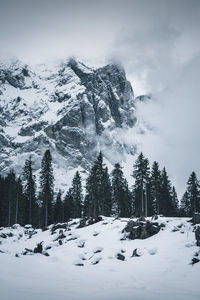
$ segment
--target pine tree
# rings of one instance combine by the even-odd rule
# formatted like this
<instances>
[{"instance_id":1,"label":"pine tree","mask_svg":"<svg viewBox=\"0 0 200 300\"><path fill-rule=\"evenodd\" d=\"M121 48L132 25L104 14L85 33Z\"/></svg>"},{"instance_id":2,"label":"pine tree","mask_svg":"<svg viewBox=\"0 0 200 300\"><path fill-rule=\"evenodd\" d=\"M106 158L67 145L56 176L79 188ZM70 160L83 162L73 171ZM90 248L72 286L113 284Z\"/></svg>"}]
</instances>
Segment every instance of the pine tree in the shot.
<instances>
[{"instance_id":1,"label":"pine tree","mask_svg":"<svg viewBox=\"0 0 200 300\"><path fill-rule=\"evenodd\" d=\"M15 224L18 224L25 225L24 220L24 207L25 195L23 193L23 188L22 181L20 177L18 177L16 184L16 188L15 205Z\"/></svg>"},{"instance_id":2,"label":"pine tree","mask_svg":"<svg viewBox=\"0 0 200 300\"><path fill-rule=\"evenodd\" d=\"M179 203L176 190L174 186L172 188L172 215L170 216L177 216L179 211Z\"/></svg>"},{"instance_id":3,"label":"pine tree","mask_svg":"<svg viewBox=\"0 0 200 300\"><path fill-rule=\"evenodd\" d=\"M187 191L189 203L189 206L188 213L191 215L196 212L200 212L200 190L199 183L196 176L195 172L192 172L188 180L187 185Z\"/></svg>"},{"instance_id":4,"label":"pine tree","mask_svg":"<svg viewBox=\"0 0 200 300\"><path fill-rule=\"evenodd\" d=\"M7 226L9 227L15 223L15 211L16 203L15 205L16 195L16 176L14 171L12 170L10 170L5 180L7 196L8 201L7 204Z\"/></svg>"},{"instance_id":5,"label":"pine tree","mask_svg":"<svg viewBox=\"0 0 200 300\"><path fill-rule=\"evenodd\" d=\"M111 209L111 203L110 182L108 174L108 170L106 168L103 164L103 157L101 152L100 152L94 164L86 181L86 195L84 203L84 215L88 217L91 217L95 219L101 214L102 214L106 213L107 215L110 213Z\"/></svg>"},{"instance_id":6,"label":"pine tree","mask_svg":"<svg viewBox=\"0 0 200 300\"><path fill-rule=\"evenodd\" d=\"M155 161L154 161L151 172L150 181L150 186L151 192L150 190L151 195L151 199L152 209L154 214L160 214L160 208L161 190L161 172L159 169L159 164Z\"/></svg>"},{"instance_id":7,"label":"pine tree","mask_svg":"<svg viewBox=\"0 0 200 300\"><path fill-rule=\"evenodd\" d=\"M141 152L138 157L133 167L134 168L132 177L133 176L135 178L135 182L133 191L134 197L134 205L135 215L138 216L147 216L148 214L147 210L149 197L148 192L149 174L150 172L149 167L149 163L148 159L144 157L143 153Z\"/></svg>"},{"instance_id":8,"label":"pine tree","mask_svg":"<svg viewBox=\"0 0 200 300\"><path fill-rule=\"evenodd\" d=\"M40 199L42 206L42 213L43 219L42 226L46 228L49 224L53 222L53 211L52 213L53 201L54 192L53 188L54 180L52 164L52 159L51 155L50 150L46 150L43 157L41 165L40 180Z\"/></svg>"},{"instance_id":9,"label":"pine tree","mask_svg":"<svg viewBox=\"0 0 200 300\"><path fill-rule=\"evenodd\" d=\"M6 226L7 224L6 225L7 215L6 203L6 199L5 182L5 178L1 176L0 177L0 226Z\"/></svg>"},{"instance_id":10,"label":"pine tree","mask_svg":"<svg viewBox=\"0 0 200 300\"><path fill-rule=\"evenodd\" d=\"M187 217L191 215L192 213L192 209L188 194L188 192L186 191L183 196L181 200L180 212L181 216L183 216Z\"/></svg>"},{"instance_id":11,"label":"pine tree","mask_svg":"<svg viewBox=\"0 0 200 300\"><path fill-rule=\"evenodd\" d=\"M107 167L106 166L103 170L102 179L102 188L103 192L101 204L100 210L102 215L106 216L110 216L112 212L112 188L110 178Z\"/></svg>"},{"instance_id":12,"label":"pine tree","mask_svg":"<svg viewBox=\"0 0 200 300\"><path fill-rule=\"evenodd\" d=\"M74 208L73 215L74 213L73 217L76 218L81 218L82 214L82 201L83 197L82 192L82 188L81 177L78 171L77 171L72 181L72 189L71 189L73 200L73 210Z\"/></svg>"},{"instance_id":13,"label":"pine tree","mask_svg":"<svg viewBox=\"0 0 200 300\"><path fill-rule=\"evenodd\" d=\"M164 167L161 173L161 194L160 209L160 213L164 215L165 216L172 216L174 213L172 201L172 188L171 183L168 176L165 168Z\"/></svg>"},{"instance_id":14,"label":"pine tree","mask_svg":"<svg viewBox=\"0 0 200 300\"><path fill-rule=\"evenodd\" d=\"M23 222L22 213L24 196L23 196L21 179L16 177L15 171L11 170L10 171L5 178L1 178L0 181L0 222L1 226L10 226L16 223L19 223L23 225Z\"/></svg>"},{"instance_id":15,"label":"pine tree","mask_svg":"<svg viewBox=\"0 0 200 300\"><path fill-rule=\"evenodd\" d=\"M67 193L65 197L63 205L64 211L64 221L68 221L70 219L74 217L74 206L73 197L72 188L70 188Z\"/></svg>"},{"instance_id":16,"label":"pine tree","mask_svg":"<svg viewBox=\"0 0 200 300\"><path fill-rule=\"evenodd\" d=\"M36 208L37 210L36 199L36 189L35 178L33 174L33 164L31 156L25 161L25 165L23 170L24 188L25 201L24 208L25 223L36 225L37 223Z\"/></svg>"},{"instance_id":17,"label":"pine tree","mask_svg":"<svg viewBox=\"0 0 200 300\"><path fill-rule=\"evenodd\" d=\"M59 223L63 222L63 203L61 197L61 192L60 189L57 195L56 200L54 207L54 221L55 223Z\"/></svg>"},{"instance_id":18,"label":"pine tree","mask_svg":"<svg viewBox=\"0 0 200 300\"><path fill-rule=\"evenodd\" d=\"M127 181L124 177L122 169L119 163L116 163L112 172L112 187L113 207L113 211L116 216L121 217L130 217L132 213L131 204L131 194L129 190Z\"/></svg>"}]
</instances>

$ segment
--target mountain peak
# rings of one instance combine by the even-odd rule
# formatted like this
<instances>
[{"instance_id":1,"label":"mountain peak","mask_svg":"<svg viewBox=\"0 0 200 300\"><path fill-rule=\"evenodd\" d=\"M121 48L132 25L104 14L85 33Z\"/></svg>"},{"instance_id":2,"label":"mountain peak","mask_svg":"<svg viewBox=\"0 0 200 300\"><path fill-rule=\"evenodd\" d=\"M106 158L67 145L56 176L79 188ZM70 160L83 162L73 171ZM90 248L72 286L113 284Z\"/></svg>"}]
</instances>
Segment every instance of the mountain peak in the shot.
<instances>
[{"instance_id":1,"label":"mountain peak","mask_svg":"<svg viewBox=\"0 0 200 300\"><path fill-rule=\"evenodd\" d=\"M50 149L54 158L55 167L63 172L80 167L85 170L90 166L98 151L102 148L108 161L114 163L113 152L118 153L115 157L123 156L123 153L132 153L134 149L122 143L117 134L118 129L125 130L134 126L136 120L134 110L134 96L132 88L126 77L124 69L121 65L112 62L105 66L94 69L75 59L71 58L54 69L46 67L32 69L28 66L18 61L9 65L1 71L0 82L0 108L3 119L1 123L0 140L1 152L0 156L4 162L0 166L1 172L5 173L12 167L16 166L18 174L22 171L23 161L31 154L35 163L36 170L40 167L38 162L46 148Z\"/></svg>"}]
</instances>

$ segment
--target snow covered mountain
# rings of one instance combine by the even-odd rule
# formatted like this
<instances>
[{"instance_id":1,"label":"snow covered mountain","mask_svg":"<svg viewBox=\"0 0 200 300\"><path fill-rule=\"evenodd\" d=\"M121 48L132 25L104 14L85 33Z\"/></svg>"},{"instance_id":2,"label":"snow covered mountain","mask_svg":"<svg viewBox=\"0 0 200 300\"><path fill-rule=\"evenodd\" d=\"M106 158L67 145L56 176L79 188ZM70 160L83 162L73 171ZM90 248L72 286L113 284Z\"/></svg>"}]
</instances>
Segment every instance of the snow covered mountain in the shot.
<instances>
[{"instance_id":1,"label":"snow covered mountain","mask_svg":"<svg viewBox=\"0 0 200 300\"><path fill-rule=\"evenodd\" d=\"M26 158L31 154L35 164L35 170L39 169L42 155L47 148L51 150L55 169L59 173L59 177L65 176L67 171L77 168L84 170L88 168L100 149L104 152L105 157L109 162L114 163L122 159L125 153L134 154L136 147L125 144L119 135L126 130L133 127L136 122L133 91L130 83L126 78L125 72L121 65L113 63L97 69L90 68L72 58L51 69L44 65L38 66L34 69L17 60L6 63L0 63L0 111L1 115L0 122L0 172L5 173L11 168L15 168L16 172L21 172Z\"/></svg>"}]
</instances>

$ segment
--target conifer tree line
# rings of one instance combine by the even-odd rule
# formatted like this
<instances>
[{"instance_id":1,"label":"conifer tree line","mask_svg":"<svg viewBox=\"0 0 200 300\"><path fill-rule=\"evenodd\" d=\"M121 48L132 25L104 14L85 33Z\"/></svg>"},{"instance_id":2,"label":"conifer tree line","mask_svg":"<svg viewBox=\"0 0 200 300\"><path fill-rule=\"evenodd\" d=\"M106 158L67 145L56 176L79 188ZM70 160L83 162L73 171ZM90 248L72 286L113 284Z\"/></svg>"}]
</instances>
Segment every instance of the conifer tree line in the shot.
<instances>
[{"instance_id":1,"label":"conifer tree line","mask_svg":"<svg viewBox=\"0 0 200 300\"><path fill-rule=\"evenodd\" d=\"M41 166L38 190L36 188L36 179L34 175L34 165L31 156L26 160L21 177L17 177L13 169L4 177L0 175L0 226L11 226L17 223L22 225L31 224L36 227L46 228L49 224L68 221L73 218L85 218L98 219L99 215L121 217L128 217L151 216L157 214L167 216L192 216L194 212L200 212L200 184L194 171L188 179L186 190L180 202L178 200L176 190L169 178L165 168L160 170L158 162L154 161L151 168L148 160L141 152L133 165L132 175L134 179L134 185L130 188L119 163L115 164L110 175L107 167L103 162L103 154L100 152L92 167L86 180L84 196L81 177L78 170L73 178L71 186L64 196L60 190L55 196L54 187L54 178L52 164L52 159L50 150L46 150L41 162Z\"/></svg>"}]
</instances>

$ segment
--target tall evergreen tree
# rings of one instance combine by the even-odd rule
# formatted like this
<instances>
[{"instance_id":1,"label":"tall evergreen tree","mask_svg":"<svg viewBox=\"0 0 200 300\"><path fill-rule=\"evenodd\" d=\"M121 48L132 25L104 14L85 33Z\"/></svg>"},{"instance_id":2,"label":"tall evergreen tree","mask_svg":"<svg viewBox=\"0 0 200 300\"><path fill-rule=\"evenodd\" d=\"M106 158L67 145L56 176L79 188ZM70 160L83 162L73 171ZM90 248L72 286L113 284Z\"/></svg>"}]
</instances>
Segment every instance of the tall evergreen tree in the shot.
<instances>
[{"instance_id":1,"label":"tall evergreen tree","mask_svg":"<svg viewBox=\"0 0 200 300\"><path fill-rule=\"evenodd\" d=\"M5 182L5 178L2 176L0 176L0 226L7 226L7 204L6 206L7 202L6 200L7 198L6 193Z\"/></svg>"},{"instance_id":2,"label":"tall evergreen tree","mask_svg":"<svg viewBox=\"0 0 200 300\"><path fill-rule=\"evenodd\" d=\"M63 222L64 217L63 214L63 203L61 197L61 192L60 189L57 195L56 200L54 207L54 222L57 223Z\"/></svg>"},{"instance_id":3,"label":"tall evergreen tree","mask_svg":"<svg viewBox=\"0 0 200 300\"><path fill-rule=\"evenodd\" d=\"M154 214L160 214L160 210L161 192L161 171L160 171L158 162L154 161L152 167L150 178L151 199L152 209Z\"/></svg>"},{"instance_id":4,"label":"tall evergreen tree","mask_svg":"<svg viewBox=\"0 0 200 300\"><path fill-rule=\"evenodd\" d=\"M192 172L188 180L187 185L187 190L189 205L188 213L191 215L196 212L200 212L200 189L198 180L195 172Z\"/></svg>"},{"instance_id":5,"label":"tall evergreen tree","mask_svg":"<svg viewBox=\"0 0 200 300\"><path fill-rule=\"evenodd\" d=\"M17 224L25 225L24 218L24 207L25 195L23 193L23 188L22 181L20 177L18 177L16 184L16 188L15 205L15 219L14 223Z\"/></svg>"},{"instance_id":6,"label":"tall evergreen tree","mask_svg":"<svg viewBox=\"0 0 200 300\"><path fill-rule=\"evenodd\" d=\"M0 218L0 222L1 226L10 226L16 223L19 223L23 225L22 211L23 205L23 197L21 179L16 177L15 171L11 170L10 171L5 178L1 178L0 187L0 203L1 203L0 207L1 213Z\"/></svg>"},{"instance_id":7,"label":"tall evergreen tree","mask_svg":"<svg viewBox=\"0 0 200 300\"><path fill-rule=\"evenodd\" d=\"M192 212L191 204L189 198L188 192L186 189L186 191L183 195L182 200L181 198L180 214L181 216L185 216L186 217L191 216Z\"/></svg>"},{"instance_id":8,"label":"tall evergreen tree","mask_svg":"<svg viewBox=\"0 0 200 300\"><path fill-rule=\"evenodd\" d=\"M103 162L103 157L101 152L100 152L94 164L86 181L86 195L84 203L84 214L87 214L88 217L97 218L100 214L104 214L105 213L108 215L111 210L111 199L110 186L110 182L108 174L108 170L104 167Z\"/></svg>"},{"instance_id":9,"label":"tall evergreen tree","mask_svg":"<svg viewBox=\"0 0 200 300\"><path fill-rule=\"evenodd\" d=\"M23 171L24 187L25 203L24 207L25 223L36 225L37 223L37 217L36 212L37 214L36 194L36 190L35 177L33 174L33 164L31 156L25 161L25 165Z\"/></svg>"},{"instance_id":10,"label":"tall evergreen tree","mask_svg":"<svg viewBox=\"0 0 200 300\"><path fill-rule=\"evenodd\" d=\"M131 204L131 194L129 190L127 181L124 177L124 175L121 167L119 163L116 163L112 172L112 186L113 206L113 210L114 214L120 217L130 217L132 213Z\"/></svg>"},{"instance_id":11,"label":"tall evergreen tree","mask_svg":"<svg viewBox=\"0 0 200 300\"><path fill-rule=\"evenodd\" d=\"M72 181L72 187L71 192L72 190L73 204L73 217L76 218L81 218L82 214L82 200L83 202L82 188L81 177L78 171L77 171Z\"/></svg>"},{"instance_id":12,"label":"tall evergreen tree","mask_svg":"<svg viewBox=\"0 0 200 300\"><path fill-rule=\"evenodd\" d=\"M112 188L110 178L107 167L106 166L103 170L102 179L102 193L103 191L101 204L100 211L101 209L101 214L105 216L110 216L112 212Z\"/></svg>"},{"instance_id":13,"label":"tall evergreen tree","mask_svg":"<svg viewBox=\"0 0 200 300\"><path fill-rule=\"evenodd\" d=\"M173 185L172 190L172 215L170 216L177 216L179 212L179 203L177 193L175 188Z\"/></svg>"},{"instance_id":14,"label":"tall evergreen tree","mask_svg":"<svg viewBox=\"0 0 200 300\"><path fill-rule=\"evenodd\" d=\"M54 187L54 180L52 164L52 159L51 155L50 150L46 150L42 159L40 177L40 199L42 206L42 213L43 219L42 226L46 228L49 224L53 222L53 213L52 209L53 205Z\"/></svg>"},{"instance_id":15,"label":"tall evergreen tree","mask_svg":"<svg viewBox=\"0 0 200 300\"><path fill-rule=\"evenodd\" d=\"M172 201L172 186L165 168L164 167L161 173L161 196L160 213L164 215L165 216L171 216L175 213L174 212Z\"/></svg>"},{"instance_id":16,"label":"tall evergreen tree","mask_svg":"<svg viewBox=\"0 0 200 300\"><path fill-rule=\"evenodd\" d=\"M64 212L64 221L68 221L69 219L74 217L74 206L73 197L72 188L70 188L67 193L64 200L63 204Z\"/></svg>"},{"instance_id":17,"label":"tall evergreen tree","mask_svg":"<svg viewBox=\"0 0 200 300\"><path fill-rule=\"evenodd\" d=\"M132 176L134 177L135 181L133 192L134 196L134 211L136 216L144 216L148 214L147 210L148 208L148 203L149 197L148 193L149 173L150 175L149 163L148 159L144 157L143 153L141 152L138 157L133 167L133 174Z\"/></svg>"},{"instance_id":18,"label":"tall evergreen tree","mask_svg":"<svg viewBox=\"0 0 200 300\"><path fill-rule=\"evenodd\" d=\"M14 171L12 170L11 169L7 176L5 180L5 181L7 192L8 201L7 206L7 226L9 227L13 224L15 223L15 211L16 203L15 205L16 197L16 175Z\"/></svg>"}]
</instances>

